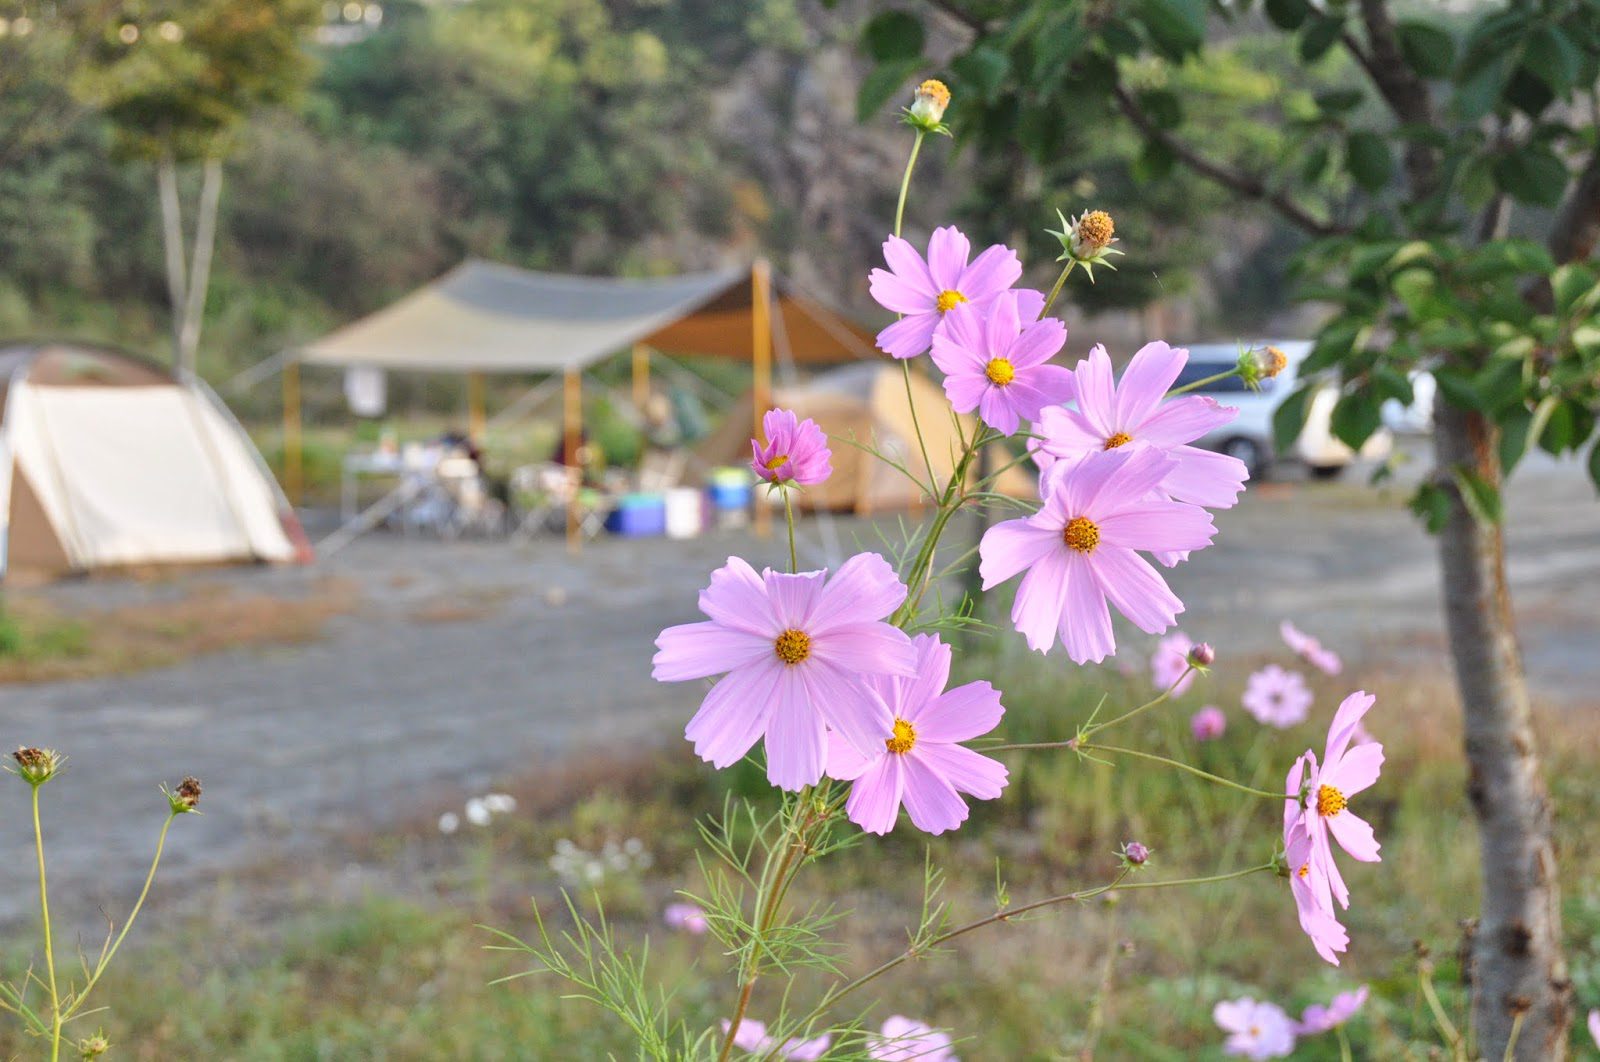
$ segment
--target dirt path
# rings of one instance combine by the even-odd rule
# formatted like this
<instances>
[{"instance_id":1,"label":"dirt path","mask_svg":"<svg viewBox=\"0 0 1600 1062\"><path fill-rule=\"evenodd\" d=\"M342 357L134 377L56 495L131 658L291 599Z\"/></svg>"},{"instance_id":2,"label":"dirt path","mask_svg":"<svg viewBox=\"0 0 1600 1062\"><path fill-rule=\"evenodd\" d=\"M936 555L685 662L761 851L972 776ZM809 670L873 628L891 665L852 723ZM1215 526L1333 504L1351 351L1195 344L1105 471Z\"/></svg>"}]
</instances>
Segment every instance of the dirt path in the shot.
<instances>
[{"instance_id":1,"label":"dirt path","mask_svg":"<svg viewBox=\"0 0 1600 1062\"><path fill-rule=\"evenodd\" d=\"M481 790L496 779L525 773L575 747L669 740L694 708L698 690L649 680L650 642L663 625L695 618L694 597L710 570L731 552L777 561L780 545L728 531L690 543L603 541L574 562L556 542L516 548L500 544L363 540L311 570L209 572L159 584L86 583L49 590L51 602L65 609L131 606L218 580L250 593L294 594L329 574L360 587L361 605L310 646L224 653L129 677L8 688L0 696L0 743L52 745L71 754L71 775L47 789L54 883L76 929L93 940L98 906L120 914L137 883L164 806L155 785L191 772L205 779L205 814L174 829L167 883L187 874L206 876L272 856L339 861L326 837L338 831L389 825L441 795ZM1273 647L1279 619L1293 616L1354 661L1444 663L1433 549L1398 503L1356 483L1264 486L1222 518L1218 545L1174 573L1175 588L1192 605L1183 628L1236 657ZM1582 704L1600 684L1600 621L1591 604L1600 594L1600 505L1575 469L1546 467L1522 478L1509 499L1514 579L1530 676L1543 695ZM31 838L20 787L6 789L0 841L0 925L32 911ZM836 529L847 551L855 538L873 546L866 525L843 521Z\"/></svg>"}]
</instances>

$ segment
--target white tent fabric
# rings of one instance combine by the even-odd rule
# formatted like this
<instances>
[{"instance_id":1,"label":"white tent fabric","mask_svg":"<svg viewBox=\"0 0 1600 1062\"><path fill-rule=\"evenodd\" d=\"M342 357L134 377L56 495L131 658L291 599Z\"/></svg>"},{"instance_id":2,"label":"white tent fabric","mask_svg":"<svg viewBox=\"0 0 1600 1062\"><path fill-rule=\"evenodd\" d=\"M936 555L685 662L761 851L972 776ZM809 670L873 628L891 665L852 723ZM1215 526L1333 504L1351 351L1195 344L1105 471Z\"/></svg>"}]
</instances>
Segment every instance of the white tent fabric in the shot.
<instances>
[{"instance_id":1,"label":"white tent fabric","mask_svg":"<svg viewBox=\"0 0 1600 1062\"><path fill-rule=\"evenodd\" d=\"M253 558L286 562L296 555L278 516L278 500L237 432L199 392L176 384L134 387L42 386L15 381L8 396L5 431L18 473L27 477L72 566L79 569L139 563L190 562Z\"/></svg>"},{"instance_id":2,"label":"white tent fabric","mask_svg":"<svg viewBox=\"0 0 1600 1062\"><path fill-rule=\"evenodd\" d=\"M554 372L585 367L607 355L651 336L746 281L743 270L709 272L658 280L601 278L540 273L471 259L450 272L386 308L334 332L299 350L300 360L308 364L375 367L395 370L495 372Z\"/></svg>"}]
</instances>

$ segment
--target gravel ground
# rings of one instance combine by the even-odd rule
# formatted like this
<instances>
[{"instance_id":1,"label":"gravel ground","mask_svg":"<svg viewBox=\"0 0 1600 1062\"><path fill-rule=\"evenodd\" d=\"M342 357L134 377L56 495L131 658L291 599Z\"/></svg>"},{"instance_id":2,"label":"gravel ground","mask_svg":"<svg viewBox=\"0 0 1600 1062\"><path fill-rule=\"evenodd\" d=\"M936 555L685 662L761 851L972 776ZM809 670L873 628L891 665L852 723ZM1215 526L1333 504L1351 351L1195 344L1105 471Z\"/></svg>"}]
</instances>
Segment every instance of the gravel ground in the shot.
<instances>
[{"instance_id":1,"label":"gravel ground","mask_svg":"<svg viewBox=\"0 0 1600 1062\"><path fill-rule=\"evenodd\" d=\"M328 575L359 586L361 606L330 623L322 640L300 647L228 652L133 676L10 688L0 709L0 743L55 746L71 755L69 776L46 789L54 893L72 929L94 940L98 907L120 914L137 884L164 807L155 783L193 772L206 781L205 815L174 828L164 879L213 876L273 858L339 862L334 837L349 830L382 829L426 809L437 794L480 791L497 779L525 775L575 749L670 740L700 695L692 684L661 686L648 678L652 638L663 625L696 618L695 593L728 553L778 563L783 543L725 530L691 542L603 540L573 558L557 543L432 542L371 535L311 568L211 570L151 583L100 580L62 584L39 592L66 610L136 605L222 580L239 593L298 595ZM1346 654L1356 675L1363 664L1445 667L1432 544L1402 508L1400 490L1376 491L1355 477L1336 483L1287 482L1255 487L1238 508L1220 515L1218 544L1172 574L1175 588L1191 606L1183 629L1242 657L1276 646L1278 620L1290 616ZM1541 461L1522 471L1508 498L1511 568L1530 678L1541 697L1594 707L1599 686L1600 506L1576 465ZM0 925L28 917L32 907L31 834L20 787L7 788L0 837ZM865 522L839 520L829 532L846 549L877 544ZM825 529L812 524L803 547L821 561Z\"/></svg>"}]
</instances>

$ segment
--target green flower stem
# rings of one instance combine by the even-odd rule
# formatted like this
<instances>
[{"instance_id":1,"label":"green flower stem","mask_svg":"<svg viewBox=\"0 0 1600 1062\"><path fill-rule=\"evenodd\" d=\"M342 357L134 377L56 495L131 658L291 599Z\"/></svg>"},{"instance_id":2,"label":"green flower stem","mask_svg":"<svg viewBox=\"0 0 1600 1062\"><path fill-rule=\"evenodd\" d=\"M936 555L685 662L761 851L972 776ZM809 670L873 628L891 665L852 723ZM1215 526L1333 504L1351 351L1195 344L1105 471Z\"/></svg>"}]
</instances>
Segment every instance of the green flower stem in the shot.
<instances>
[{"instance_id":1,"label":"green flower stem","mask_svg":"<svg viewBox=\"0 0 1600 1062\"><path fill-rule=\"evenodd\" d=\"M907 571L905 582L909 589L907 598L889 620L892 625L902 626L915 615L932 575L932 564L938 543L950 519L966 500L964 489L967 473L974 456L989 442L987 429L980 424L970 445L962 452L942 495L933 521L920 546L915 560Z\"/></svg>"},{"instance_id":2,"label":"green flower stem","mask_svg":"<svg viewBox=\"0 0 1600 1062\"><path fill-rule=\"evenodd\" d=\"M914 142L903 175L898 196L893 234L897 237L901 236L904 209L907 200L910 181L926 132L921 129L916 129Z\"/></svg>"},{"instance_id":3,"label":"green flower stem","mask_svg":"<svg viewBox=\"0 0 1600 1062\"><path fill-rule=\"evenodd\" d=\"M1078 734L1078 740L1081 744L1094 734L1110 727L1126 721L1142 713L1167 701L1187 676L1196 669L1190 663L1179 677L1156 697L1112 719L1101 723L1088 725Z\"/></svg>"},{"instance_id":4,"label":"green flower stem","mask_svg":"<svg viewBox=\"0 0 1600 1062\"><path fill-rule=\"evenodd\" d=\"M1070 258L1058 277L1041 311L1038 319L1041 320L1045 318L1062 290L1069 275L1078 263L1075 258Z\"/></svg>"},{"instance_id":5,"label":"green flower stem","mask_svg":"<svg viewBox=\"0 0 1600 1062\"><path fill-rule=\"evenodd\" d=\"M1095 744L1078 743L1075 747L1080 752L1094 751L1129 756L1163 764L1189 773L1219 785L1252 795L1280 801L1291 799L1288 794L1254 788L1210 773L1178 760L1139 750Z\"/></svg>"},{"instance_id":6,"label":"green flower stem","mask_svg":"<svg viewBox=\"0 0 1600 1062\"><path fill-rule=\"evenodd\" d=\"M60 1007L58 985L55 969L52 929L49 907L47 875L40 811L39 795L40 785L32 784L32 813L38 866L43 939L51 1006L51 1060L55 1062L59 1057L63 1018Z\"/></svg>"},{"instance_id":7,"label":"green flower stem","mask_svg":"<svg viewBox=\"0 0 1600 1062\"><path fill-rule=\"evenodd\" d=\"M757 893L755 915L755 930L747 956L741 963L741 984L738 1002L718 1056L718 1062L725 1062L729 1058L759 977L759 958L763 938L770 927L799 867L795 858L807 848L806 831L812 825L813 815L809 808L811 788L806 786L800 791L795 804L796 816L787 827L781 860L777 863L776 872L770 856L767 861Z\"/></svg>"},{"instance_id":8,"label":"green flower stem","mask_svg":"<svg viewBox=\"0 0 1600 1062\"><path fill-rule=\"evenodd\" d=\"M1166 397L1170 398L1190 392L1210 384L1235 376L1239 375L1239 367L1235 367L1223 372L1212 375L1172 389L1168 391Z\"/></svg>"},{"instance_id":9,"label":"green flower stem","mask_svg":"<svg viewBox=\"0 0 1600 1062\"><path fill-rule=\"evenodd\" d=\"M70 1019L80 1008L107 968L130 931L148 896L164 852L164 844L173 821L178 817L179 812L171 812L160 830L154 856L138 898L116 938L98 962L93 973L84 987L76 996L67 1009L64 1019Z\"/></svg>"},{"instance_id":10,"label":"green flower stem","mask_svg":"<svg viewBox=\"0 0 1600 1062\"><path fill-rule=\"evenodd\" d=\"M782 488L785 509L791 569L791 573L798 573L798 565L795 532L795 518L791 495L788 488Z\"/></svg>"},{"instance_id":11,"label":"green flower stem","mask_svg":"<svg viewBox=\"0 0 1600 1062\"><path fill-rule=\"evenodd\" d=\"M911 379L910 359L900 359L902 365L904 386L908 403L908 409L913 427L928 476L928 491L930 498L935 494L936 475L920 424Z\"/></svg>"},{"instance_id":12,"label":"green flower stem","mask_svg":"<svg viewBox=\"0 0 1600 1062\"><path fill-rule=\"evenodd\" d=\"M1275 869L1273 863L1266 863L1227 873L1201 877L1124 883L1132 868L1126 867L1108 884L1084 890L1048 897L1017 907L1010 907L958 927L911 947L837 989L829 992L819 1004L794 1027L803 1029L839 1000L906 962L937 949L950 941L987 926L1005 922L1033 912L1068 903L1083 902L1111 892L1207 885L1224 882ZM762 1060L775 1058L777 1049L773 1048Z\"/></svg>"},{"instance_id":13,"label":"green flower stem","mask_svg":"<svg viewBox=\"0 0 1600 1062\"><path fill-rule=\"evenodd\" d=\"M1335 1027L1335 1030L1339 1045L1341 1062L1353 1062L1351 1050L1347 1035L1342 1024Z\"/></svg>"}]
</instances>

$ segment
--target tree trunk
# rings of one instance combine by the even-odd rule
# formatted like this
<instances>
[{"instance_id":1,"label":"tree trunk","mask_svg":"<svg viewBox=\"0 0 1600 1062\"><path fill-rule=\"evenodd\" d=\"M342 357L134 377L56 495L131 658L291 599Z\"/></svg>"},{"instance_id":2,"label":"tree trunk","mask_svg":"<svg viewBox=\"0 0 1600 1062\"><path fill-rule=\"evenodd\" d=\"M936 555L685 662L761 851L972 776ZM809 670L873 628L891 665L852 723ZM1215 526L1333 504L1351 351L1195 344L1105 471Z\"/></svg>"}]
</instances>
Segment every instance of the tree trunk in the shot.
<instances>
[{"instance_id":1,"label":"tree trunk","mask_svg":"<svg viewBox=\"0 0 1600 1062\"><path fill-rule=\"evenodd\" d=\"M1524 681L1505 572L1503 525L1478 522L1451 481L1444 480L1451 495L1450 513L1439 540L1445 617L1463 711L1469 797L1479 824L1483 899L1472 951L1473 1014L1479 1055L1486 1059L1555 1060L1564 1058L1572 1013L1571 990L1562 949L1558 880L1551 831L1552 809L1534 744L1530 704ZM1435 405L1434 442L1438 473L1445 478L1458 469L1470 470L1497 489L1503 485L1495 428L1483 415L1451 405L1440 391ZM1520 1013L1514 1056L1505 1054Z\"/></svg>"}]
</instances>

